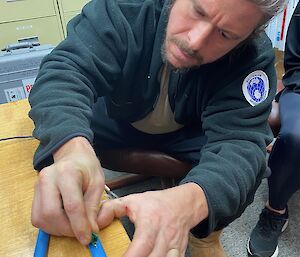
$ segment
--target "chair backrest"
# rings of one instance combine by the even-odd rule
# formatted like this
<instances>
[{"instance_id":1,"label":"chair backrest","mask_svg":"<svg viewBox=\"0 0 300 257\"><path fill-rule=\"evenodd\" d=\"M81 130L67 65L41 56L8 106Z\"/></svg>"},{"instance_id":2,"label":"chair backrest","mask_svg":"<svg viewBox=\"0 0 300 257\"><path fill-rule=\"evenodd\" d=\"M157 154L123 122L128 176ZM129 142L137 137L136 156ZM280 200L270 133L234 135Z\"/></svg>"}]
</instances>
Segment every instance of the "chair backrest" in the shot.
<instances>
[{"instance_id":1,"label":"chair backrest","mask_svg":"<svg viewBox=\"0 0 300 257\"><path fill-rule=\"evenodd\" d=\"M189 171L192 167L192 165L186 162L177 159L167 154L161 152L153 151L148 151L136 149L116 149L114 150L109 150L98 153L99 158L101 163L103 167L108 169L117 171L126 172L145 175L150 176L157 176L164 177L177 178L184 177Z\"/></svg>"}]
</instances>

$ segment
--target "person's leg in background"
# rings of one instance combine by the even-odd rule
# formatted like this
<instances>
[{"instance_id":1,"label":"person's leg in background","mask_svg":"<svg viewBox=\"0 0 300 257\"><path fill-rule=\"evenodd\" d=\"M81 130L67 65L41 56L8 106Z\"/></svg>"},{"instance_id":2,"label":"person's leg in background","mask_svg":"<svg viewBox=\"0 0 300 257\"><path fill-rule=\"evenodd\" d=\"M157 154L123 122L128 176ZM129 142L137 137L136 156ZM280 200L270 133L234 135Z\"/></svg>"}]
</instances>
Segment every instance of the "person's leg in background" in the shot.
<instances>
[{"instance_id":1,"label":"person's leg in background","mask_svg":"<svg viewBox=\"0 0 300 257\"><path fill-rule=\"evenodd\" d=\"M286 89L280 98L279 104L280 108L281 127L279 135L273 147L269 160L269 166L271 170L271 175L268 179L269 191L269 200L260 215L259 220L252 232L248 244L248 251L250 255L264 257L276 257L278 254L278 239L280 235L286 228L288 221L288 211L287 204L292 195L300 188L300 172L299 168L300 146L300 94L298 94Z\"/></svg>"}]
</instances>

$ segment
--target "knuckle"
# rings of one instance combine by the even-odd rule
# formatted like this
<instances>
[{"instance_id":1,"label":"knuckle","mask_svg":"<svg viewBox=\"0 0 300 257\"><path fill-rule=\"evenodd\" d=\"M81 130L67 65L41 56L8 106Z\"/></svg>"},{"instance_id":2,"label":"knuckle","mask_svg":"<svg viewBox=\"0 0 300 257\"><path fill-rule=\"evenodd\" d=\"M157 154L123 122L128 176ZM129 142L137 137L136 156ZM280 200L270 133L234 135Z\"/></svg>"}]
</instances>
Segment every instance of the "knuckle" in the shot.
<instances>
[{"instance_id":1,"label":"knuckle","mask_svg":"<svg viewBox=\"0 0 300 257\"><path fill-rule=\"evenodd\" d=\"M83 213L83 206L77 201L66 201L68 202L64 202L64 208L67 213Z\"/></svg>"},{"instance_id":2,"label":"knuckle","mask_svg":"<svg viewBox=\"0 0 300 257\"><path fill-rule=\"evenodd\" d=\"M33 226L38 228L40 227L42 223L41 220L37 214L33 212L31 216L31 222Z\"/></svg>"},{"instance_id":3,"label":"knuckle","mask_svg":"<svg viewBox=\"0 0 300 257\"><path fill-rule=\"evenodd\" d=\"M45 172L40 172L39 177L35 185L37 187L42 187L46 185L47 183L48 185L48 176L46 172L44 171Z\"/></svg>"},{"instance_id":4,"label":"knuckle","mask_svg":"<svg viewBox=\"0 0 300 257\"><path fill-rule=\"evenodd\" d=\"M74 170L74 166L71 162L67 161L60 161L56 163L55 162L56 167L56 171L60 176L64 176L70 172L72 172Z\"/></svg>"},{"instance_id":5,"label":"knuckle","mask_svg":"<svg viewBox=\"0 0 300 257\"><path fill-rule=\"evenodd\" d=\"M32 212L31 221L32 225L36 227L41 227L49 220L53 220L53 216L56 216L50 210L44 209L40 209L39 212Z\"/></svg>"},{"instance_id":6,"label":"knuckle","mask_svg":"<svg viewBox=\"0 0 300 257\"><path fill-rule=\"evenodd\" d=\"M97 187L101 188L104 187L104 180L101 176L97 175L90 181L92 182L92 186L99 188Z\"/></svg>"},{"instance_id":7,"label":"knuckle","mask_svg":"<svg viewBox=\"0 0 300 257\"><path fill-rule=\"evenodd\" d=\"M88 206L87 212L92 213L97 213L99 210L99 206L93 203L87 203L87 208Z\"/></svg>"},{"instance_id":8,"label":"knuckle","mask_svg":"<svg viewBox=\"0 0 300 257\"><path fill-rule=\"evenodd\" d=\"M58 218L59 214L55 209L46 207L40 210L40 218L45 221L54 221Z\"/></svg>"}]
</instances>

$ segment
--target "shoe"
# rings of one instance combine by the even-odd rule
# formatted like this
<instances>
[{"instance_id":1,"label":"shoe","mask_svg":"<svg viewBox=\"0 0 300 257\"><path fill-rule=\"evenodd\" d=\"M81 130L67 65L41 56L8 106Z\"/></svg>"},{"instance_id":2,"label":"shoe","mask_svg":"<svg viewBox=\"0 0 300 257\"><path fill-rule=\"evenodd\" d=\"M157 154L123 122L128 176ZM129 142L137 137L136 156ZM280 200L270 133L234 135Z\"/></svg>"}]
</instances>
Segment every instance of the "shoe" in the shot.
<instances>
[{"instance_id":1,"label":"shoe","mask_svg":"<svg viewBox=\"0 0 300 257\"><path fill-rule=\"evenodd\" d=\"M195 237L191 234L190 233L189 242L189 248L191 257L227 257L227 256L223 248L219 239L221 234L222 230L218 230L220 231L215 231L211 233L208 237L200 239Z\"/></svg>"},{"instance_id":2,"label":"shoe","mask_svg":"<svg viewBox=\"0 0 300 257\"><path fill-rule=\"evenodd\" d=\"M278 257L278 240L280 235L286 228L288 224L288 209L286 208L285 214L278 214L272 211L265 207L262 211L260 215L259 220L254 228L251 233L250 238L248 241L247 249L250 256L263 257Z\"/></svg>"}]
</instances>

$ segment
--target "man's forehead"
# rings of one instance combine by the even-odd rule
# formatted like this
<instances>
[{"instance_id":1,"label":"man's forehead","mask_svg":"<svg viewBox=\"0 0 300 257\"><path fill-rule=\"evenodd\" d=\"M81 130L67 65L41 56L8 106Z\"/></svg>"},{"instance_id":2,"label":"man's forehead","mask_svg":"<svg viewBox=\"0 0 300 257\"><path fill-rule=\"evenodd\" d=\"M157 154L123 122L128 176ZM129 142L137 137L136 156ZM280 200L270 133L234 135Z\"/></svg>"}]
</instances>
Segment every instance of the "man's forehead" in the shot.
<instances>
[{"instance_id":1,"label":"man's forehead","mask_svg":"<svg viewBox=\"0 0 300 257\"><path fill-rule=\"evenodd\" d=\"M251 32L259 25L262 18L262 12L259 7L252 2L248 0L175 0L178 1L190 1L194 8L202 13L209 18L211 18L211 21L221 29L232 33L237 36L243 37L243 34L250 30Z\"/></svg>"}]
</instances>

